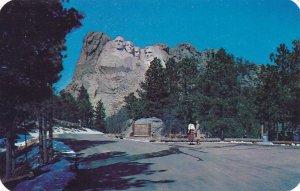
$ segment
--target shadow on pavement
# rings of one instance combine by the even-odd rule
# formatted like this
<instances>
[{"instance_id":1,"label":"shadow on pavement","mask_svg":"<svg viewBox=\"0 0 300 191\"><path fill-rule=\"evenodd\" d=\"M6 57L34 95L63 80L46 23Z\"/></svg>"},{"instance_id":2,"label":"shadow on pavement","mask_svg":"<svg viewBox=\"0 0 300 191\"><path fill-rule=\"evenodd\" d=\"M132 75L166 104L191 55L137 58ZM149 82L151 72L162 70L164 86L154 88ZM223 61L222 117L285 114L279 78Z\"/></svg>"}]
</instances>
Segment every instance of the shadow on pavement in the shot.
<instances>
[{"instance_id":1,"label":"shadow on pavement","mask_svg":"<svg viewBox=\"0 0 300 191\"><path fill-rule=\"evenodd\" d=\"M160 181L140 179L132 176L147 175L152 175L156 173L162 173L167 170L150 170L151 163L145 163L135 162L138 160L153 158L158 157L162 157L174 154L179 154L182 152L177 148L172 147L169 149L156 152L134 155L129 155L124 152L112 152L102 153L91 155L87 157L81 157L79 154L74 163L72 170L76 174L76 178L67 185L64 190L108 190L112 189L117 190L125 190L131 188L131 187L140 188L150 184L169 183L176 182L173 180L158 180Z\"/></svg>"},{"instance_id":2,"label":"shadow on pavement","mask_svg":"<svg viewBox=\"0 0 300 191\"><path fill-rule=\"evenodd\" d=\"M142 174L149 175L160 171L153 171L149 170L151 163L146 163L131 162L127 163L118 163L100 167L92 169L81 169L75 170L76 174L75 180L71 181L69 185L64 190L86 190L90 189L94 190L103 190L112 189L121 190L125 190L132 187L139 187L137 188L143 187L147 184L160 183L171 183L175 181L171 180L162 180L158 181L146 180L137 180L134 178L129 176L139 175Z\"/></svg>"},{"instance_id":3,"label":"shadow on pavement","mask_svg":"<svg viewBox=\"0 0 300 191\"><path fill-rule=\"evenodd\" d=\"M103 144L108 144L117 142L115 141L92 141L86 140L70 139L62 138L58 138L55 140L63 142L64 144L68 146L73 150L76 152L92 147Z\"/></svg>"}]
</instances>

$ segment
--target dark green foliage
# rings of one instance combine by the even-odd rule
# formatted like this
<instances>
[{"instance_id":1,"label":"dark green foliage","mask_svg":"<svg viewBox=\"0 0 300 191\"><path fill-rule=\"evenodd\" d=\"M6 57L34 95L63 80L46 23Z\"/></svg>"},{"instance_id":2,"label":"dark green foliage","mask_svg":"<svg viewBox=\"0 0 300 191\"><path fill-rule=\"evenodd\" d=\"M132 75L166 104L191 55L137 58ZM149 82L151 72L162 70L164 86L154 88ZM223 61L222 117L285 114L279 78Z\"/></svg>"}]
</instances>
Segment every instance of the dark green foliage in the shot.
<instances>
[{"instance_id":1,"label":"dark green foliage","mask_svg":"<svg viewBox=\"0 0 300 191\"><path fill-rule=\"evenodd\" d=\"M178 62L173 59L169 59L166 63L166 68L162 68L157 59L146 73L146 80L142 84L140 92L140 98L138 98L132 93L125 98L126 105L125 107L129 113L131 118L135 119L143 117L148 117L150 113L154 113L165 122L166 128L164 129L165 133L186 133L188 123L193 123L197 120L201 120L202 127L207 131L209 131L215 136L229 136L233 137L250 136L257 136L257 124L255 118L253 104L253 99L249 99L252 95L252 86L241 88L238 78L240 74L238 68L242 66L237 66L232 55L228 55L222 48L209 62L206 69L200 72L197 68L197 64L194 59L185 58ZM250 71L255 70L254 66L243 62L243 75L249 75ZM241 123L243 117L248 116L250 120L246 120ZM160 107L148 107L155 103Z\"/></svg>"},{"instance_id":2,"label":"dark green foliage","mask_svg":"<svg viewBox=\"0 0 300 191\"><path fill-rule=\"evenodd\" d=\"M125 128L129 126L130 126L131 121L128 115L128 113L125 108L122 108L118 113L114 114L106 119L106 129L108 133L120 133L124 132Z\"/></svg>"},{"instance_id":3,"label":"dark green foliage","mask_svg":"<svg viewBox=\"0 0 300 191\"><path fill-rule=\"evenodd\" d=\"M86 89L82 86L79 92L79 94L77 100L78 111L79 117L78 115L81 125L82 126L87 127L91 127L93 123L94 110L92 105L89 99L89 96Z\"/></svg>"},{"instance_id":4,"label":"dark green foliage","mask_svg":"<svg viewBox=\"0 0 300 191\"><path fill-rule=\"evenodd\" d=\"M206 108L206 113L204 116L204 120L207 121L207 129L211 131L215 136L219 135L222 139L225 136L230 136L232 137L241 136L241 128L237 120L237 115L238 111L237 108L239 100L239 93L240 87L238 81L238 74L236 66L234 60L233 56L226 53L224 49L220 49L212 60L208 62L206 70L202 78L201 91L207 101L205 106Z\"/></svg>"},{"instance_id":5,"label":"dark green foliage","mask_svg":"<svg viewBox=\"0 0 300 191\"><path fill-rule=\"evenodd\" d=\"M100 131L101 132L105 132L103 133L107 132L106 130L105 119L106 115L105 113L105 109L102 101L100 100L99 100L96 107L95 114L95 119L93 127L94 128Z\"/></svg>"},{"instance_id":6,"label":"dark green foliage","mask_svg":"<svg viewBox=\"0 0 300 191\"><path fill-rule=\"evenodd\" d=\"M166 75L166 79L167 83L166 84L168 89L167 89L169 94L172 95L173 95L177 92L178 88L179 72L179 66L177 62L176 62L174 58L170 58L166 63L165 73Z\"/></svg>"},{"instance_id":7,"label":"dark green foliage","mask_svg":"<svg viewBox=\"0 0 300 191\"><path fill-rule=\"evenodd\" d=\"M279 139L279 134L283 134L287 131L291 133L296 130L299 123L300 109L300 104L299 100L300 92L300 41L293 41L293 49L289 50L283 43L278 47L276 53L271 54L270 58L274 63L274 65L263 66L261 70L261 74L259 79L259 83L257 87L257 96L256 100L257 110L257 116L263 125L264 123L267 131L269 131L271 139Z\"/></svg>"},{"instance_id":8,"label":"dark green foliage","mask_svg":"<svg viewBox=\"0 0 300 191\"><path fill-rule=\"evenodd\" d=\"M65 37L72 29L80 26L80 20L82 17L75 9L65 10L59 1L29 1L15 0L7 3L1 10L0 15L0 61L1 59L0 68L0 122L7 123L15 118L17 111L21 104L32 102L40 102L52 95L52 84L58 81L59 77L59 72L63 69L62 64L62 51L67 49L64 45ZM8 127L11 125L4 125L1 127Z\"/></svg>"},{"instance_id":9,"label":"dark green foliage","mask_svg":"<svg viewBox=\"0 0 300 191\"><path fill-rule=\"evenodd\" d=\"M141 83L141 89L142 89L139 93L145 104L145 111L147 116L150 117L161 117L162 113L161 108L163 108L166 102L166 98L168 97L168 93L166 87L165 73L160 60L156 58L153 58L155 59L151 62L150 66L145 75L145 81Z\"/></svg>"},{"instance_id":10,"label":"dark green foliage","mask_svg":"<svg viewBox=\"0 0 300 191\"><path fill-rule=\"evenodd\" d=\"M276 120L277 116L275 116L279 114L279 104L278 106L279 93L280 83L279 85L278 78L277 67L273 65L267 65L266 67L262 65L259 81L260 79L260 82L257 88L256 105L257 103L258 108L257 113L257 117L260 119L261 123L266 122L271 122L275 120Z\"/></svg>"},{"instance_id":11,"label":"dark green foliage","mask_svg":"<svg viewBox=\"0 0 300 191\"><path fill-rule=\"evenodd\" d=\"M183 119L185 124L187 124L194 120L194 118L193 114L195 111L193 106L195 102L196 88L196 84L198 77L198 73L197 66L194 60L189 58L185 58L183 59L177 63L178 73L178 80L176 80L177 84L177 92L173 95L177 97L177 102L178 100L179 107L182 113L180 115Z\"/></svg>"},{"instance_id":12,"label":"dark green foliage","mask_svg":"<svg viewBox=\"0 0 300 191\"><path fill-rule=\"evenodd\" d=\"M124 98L125 103L126 103L125 107L130 116L130 118L135 119L133 120L143 117L145 109L145 104L141 98L137 98L134 94L135 93L130 93L129 95Z\"/></svg>"},{"instance_id":13,"label":"dark green foliage","mask_svg":"<svg viewBox=\"0 0 300 191\"><path fill-rule=\"evenodd\" d=\"M202 71L198 71L196 62L192 59L188 58L183 59L178 62L171 58L166 63L166 68L162 67L160 60L156 59L152 62L146 74L145 82L141 83L141 88L138 92L140 97L137 97L132 93L125 97L126 106L124 107L132 119L154 116L163 119L166 125L165 132L180 133L186 132L187 124L199 120L201 124L202 129L217 137L245 137L258 138L260 135L260 124L264 123L274 137L284 137L286 130L297 131L297 125L299 125L300 113L299 105L300 90L299 66L300 60L300 45L299 41L293 41L293 50L291 51L284 45L280 45L276 54L271 54L271 59L276 65L264 65L260 66L240 58L235 59L233 55L228 54L224 49L220 49L207 63L206 68Z\"/></svg>"},{"instance_id":14,"label":"dark green foliage","mask_svg":"<svg viewBox=\"0 0 300 191\"><path fill-rule=\"evenodd\" d=\"M240 84L240 92L238 107L237 106L238 114L237 116L240 123L243 128L243 137L256 138L260 136L260 124L256 117L256 107L255 103L256 95L256 87L258 82L258 78L260 71L261 66L255 64L241 58L237 58L236 63L238 75L238 80Z\"/></svg>"},{"instance_id":15,"label":"dark green foliage","mask_svg":"<svg viewBox=\"0 0 300 191\"><path fill-rule=\"evenodd\" d=\"M75 98L68 92L66 92L62 91L59 96L55 96L54 99L55 108L54 109L54 117L60 120L66 120L64 121L74 122L78 123L79 115L79 109Z\"/></svg>"},{"instance_id":16,"label":"dark green foliage","mask_svg":"<svg viewBox=\"0 0 300 191\"><path fill-rule=\"evenodd\" d=\"M168 60L166 64L166 77L168 90L169 94L167 104L164 110L163 120L166 121L167 129L165 131L175 133L182 132L186 132L186 127L188 123L194 120L195 107L196 91L196 84L198 79L198 75L197 63L193 59L185 58L180 61L176 62L172 59Z\"/></svg>"},{"instance_id":17,"label":"dark green foliage","mask_svg":"<svg viewBox=\"0 0 300 191\"><path fill-rule=\"evenodd\" d=\"M11 147L13 143L12 138L15 132L14 131L19 112L24 105L30 103L37 104L52 96L53 91L53 83L57 82L60 77L59 72L63 70L62 63L62 59L64 56L61 52L67 49L64 45L66 35L73 29L81 25L80 20L83 17L74 9L64 9L60 1L44 0L40 1L28 0L14 0L9 2L1 9L0 16L0 74L0 128L6 128L7 136L8 140L7 149L8 156L6 168L6 177L10 177L12 170L10 162L11 158Z\"/></svg>"},{"instance_id":18,"label":"dark green foliage","mask_svg":"<svg viewBox=\"0 0 300 191\"><path fill-rule=\"evenodd\" d=\"M5 82L0 86L7 91L0 91L15 101L16 105L25 101L38 100L42 100L52 94L52 84L58 81L59 77L59 72L63 69L62 64L62 51L67 49L64 45L66 35L75 27L81 26L79 21L82 17L74 9L68 10L63 9L62 5L57 1L26 1L16 0L8 3L1 9L0 16L0 25L1 43L0 48L1 52L0 56L1 64L1 82Z\"/></svg>"}]
</instances>

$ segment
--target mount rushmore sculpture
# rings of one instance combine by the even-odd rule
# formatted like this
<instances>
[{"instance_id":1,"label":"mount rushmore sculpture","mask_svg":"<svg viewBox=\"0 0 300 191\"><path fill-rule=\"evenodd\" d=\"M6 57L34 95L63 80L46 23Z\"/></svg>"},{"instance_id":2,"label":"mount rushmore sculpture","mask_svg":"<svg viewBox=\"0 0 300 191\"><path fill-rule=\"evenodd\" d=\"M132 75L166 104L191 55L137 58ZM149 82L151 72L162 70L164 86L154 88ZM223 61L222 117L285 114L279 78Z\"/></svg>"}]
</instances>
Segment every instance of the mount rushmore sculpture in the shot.
<instances>
[{"instance_id":1,"label":"mount rushmore sculpture","mask_svg":"<svg viewBox=\"0 0 300 191\"><path fill-rule=\"evenodd\" d=\"M166 44L159 43L143 48L134 46L133 42L125 40L122 36L118 36L114 39L101 32L89 32L84 39L80 57L77 63L75 72L71 83L64 89L76 97L82 85L86 88L89 94L91 103L95 106L97 102L101 99L104 104L107 116L110 116L119 111L124 104L124 97L140 88L139 85L145 78L145 73L149 67L152 60L156 57L161 60L162 65L165 66L165 62L172 57L176 60L179 60L185 57L192 57L201 63L201 67L205 66L205 62L209 59L209 55L212 50L201 52L196 49L188 43L183 43L174 48L169 48Z\"/></svg>"}]
</instances>

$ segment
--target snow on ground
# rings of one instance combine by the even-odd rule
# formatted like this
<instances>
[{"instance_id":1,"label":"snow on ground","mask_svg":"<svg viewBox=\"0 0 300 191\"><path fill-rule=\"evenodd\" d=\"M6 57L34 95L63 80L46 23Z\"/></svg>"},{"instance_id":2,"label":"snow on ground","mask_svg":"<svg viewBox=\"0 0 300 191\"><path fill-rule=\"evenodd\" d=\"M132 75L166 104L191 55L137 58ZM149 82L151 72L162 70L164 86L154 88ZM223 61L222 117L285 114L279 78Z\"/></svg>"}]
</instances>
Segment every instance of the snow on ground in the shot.
<instances>
[{"instance_id":1,"label":"snow on ground","mask_svg":"<svg viewBox=\"0 0 300 191\"><path fill-rule=\"evenodd\" d=\"M53 147L54 151L56 151L64 154L68 154L69 157L75 157L76 155L76 153L68 146L63 143L64 142L56 141L54 139L53 143ZM39 152L38 148L39 147L35 146L27 153L27 157L29 162L29 166L33 169L35 169L39 165L38 161L38 157L37 156ZM16 161L18 163L23 163L26 161L26 157L25 154L23 154L17 158Z\"/></svg>"},{"instance_id":2,"label":"snow on ground","mask_svg":"<svg viewBox=\"0 0 300 191\"><path fill-rule=\"evenodd\" d=\"M104 133L94 130L87 128L82 128L78 129L74 128L67 128L56 126L55 125L53 129L53 133L54 135L61 134L104 134ZM15 146L19 147L24 146L25 146L25 135L21 134L17 134L18 138L16 141ZM34 130L28 133L30 134L26 136L27 141L28 140L36 138L38 138L39 134L38 130ZM0 152L4 152L6 151L5 144L5 139L0 139Z\"/></svg>"},{"instance_id":3,"label":"snow on ground","mask_svg":"<svg viewBox=\"0 0 300 191\"><path fill-rule=\"evenodd\" d=\"M70 147L66 145L63 142L59 141L55 141L54 139L53 144L53 148L54 150L59 152L62 153L68 154L69 157L75 157L76 155L76 154Z\"/></svg>"},{"instance_id":4,"label":"snow on ground","mask_svg":"<svg viewBox=\"0 0 300 191\"><path fill-rule=\"evenodd\" d=\"M29 190L33 191L38 190L63 190L63 188L67 185L69 181L75 178L75 173L74 173L70 171L70 167L71 163L68 161L64 159L61 160L53 164L47 165L41 168L41 170L46 171L46 173L44 173L31 180L27 180L18 184L15 189L16 191L21 190L19 191Z\"/></svg>"},{"instance_id":5,"label":"snow on ground","mask_svg":"<svg viewBox=\"0 0 300 191\"><path fill-rule=\"evenodd\" d=\"M39 166L38 162L38 158L37 156L39 152L39 151L37 146L33 147L27 154L28 164L32 169L34 169ZM25 154L20 155L22 156L17 157L16 162L18 165L19 163L23 163L26 161L26 157Z\"/></svg>"},{"instance_id":6,"label":"snow on ground","mask_svg":"<svg viewBox=\"0 0 300 191\"><path fill-rule=\"evenodd\" d=\"M75 173L70 171L71 162L63 158L57 162L45 166L40 169L45 172L30 180L23 181L16 186L15 190L19 191L28 190L34 191L43 190L62 190L68 183L70 181L75 178ZM63 156L72 157L76 157L76 153L68 146L63 143L64 142L54 140L53 143L54 150L64 154ZM33 158L37 156L38 152L35 152L36 148L38 150L37 146L28 154L28 158ZM32 169L36 168L38 165L38 160L32 160L32 164L31 162L30 165ZM25 156L22 155L17 161L25 160Z\"/></svg>"},{"instance_id":7,"label":"snow on ground","mask_svg":"<svg viewBox=\"0 0 300 191\"><path fill-rule=\"evenodd\" d=\"M128 140L140 142L150 142L150 140L146 138L123 138L124 140Z\"/></svg>"},{"instance_id":8,"label":"snow on ground","mask_svg":"<svg viewBox=\"0 0 300 191\"><path fill-rule=\"evenodd\" d=\"M96 130L94 130L87 128L82 128L78 129L74 128L67 128L55 126L54 129L53 135L54 134L105 134Z\"/></svg>"},{"instance_id":9,"label":"snow on ground","mask_svg":"<svg viewBox=\"0 0 300 191\"><path fill-rule=\"evenodd\" d=\"M63 154L63 158L57 162L45 166L40 169L45 172L30 180L23 181L16 186L15 190L33 190L31 191L40 190L62 190L71 180L75 178L75 173L70 171L71 166L71 162L65 159L64 156L71 157L76 157L76 153L68 146L62 142L54 140L53 145L54 150ZM59 127L54 127L54 134L104 134L101 132L97 131L86 128L76 129L70 129ZM29 164L32 169L35 169L38 165L38 146L34 146L32 150L27 153L27 156L30 162ZM18 135L20 139L17 139L18 143L15 145L21 145L25 144L25 140L24 135ZM30 135L26 138L30 139L37 138L39 133L36 131L34 132L30 132ZM25 153L16 159L17 163L21 163L25 161Z\"/></svg>"},{"instance_id":10,"label":"snow on ground","mask_svg":"<svg viewBox=\"0 0 300 191\"><path fill-rule=\"evenodd\" d=\"M53 133L54 135L59 134L105 134L99 131L95 130L94 130L87 128L79 128L81 129L73 128L66 128L58 126L54 126L53 131ZM30 132L30 135L33 137L38 137L39 134L37 129L36 131Z\"/></svg>"}]
</instances>

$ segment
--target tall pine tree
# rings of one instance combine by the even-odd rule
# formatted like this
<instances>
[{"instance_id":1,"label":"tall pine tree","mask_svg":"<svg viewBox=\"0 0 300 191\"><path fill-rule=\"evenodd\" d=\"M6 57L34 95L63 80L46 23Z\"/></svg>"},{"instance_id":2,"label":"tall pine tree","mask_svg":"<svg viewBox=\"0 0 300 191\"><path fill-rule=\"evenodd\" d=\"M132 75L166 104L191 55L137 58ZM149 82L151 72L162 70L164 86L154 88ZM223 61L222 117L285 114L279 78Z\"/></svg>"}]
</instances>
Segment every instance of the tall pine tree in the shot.
<instances>
[{"instance_id":1,"label":"tall pine tree","mask_svg":"<svg viewBox=\"0 0 300 191\"><path fill-rule=\"evenodd\" d=\"M258 110L257 115L261 122L269 132L269 139L274 140L279 138L284 139L292 139L292 137L285 137L284 135L286 131L294 131L299 123L300 112L299 105L300 88L299 84L300 80L300 41L293 41L293 49L289 50L285 44L280 44L276 53L272 53L270 57L274 64L275 65L267 65L266 67L262 67L259 86L257 88L257 95L256 102Z\"/></svg>"},{"instance_id":2,"label":"tall pine tree","mask_svg":"<svg viewBox=\"0 0 300 191\"><path fill-rule=\"evenodd\" d=\"M131 93L127 96L125 96L124 100L126 104L125 107L126 111L129 113L129 117L134 120L141 118L145 116L144 109L145 111L145 107L144 104L145 104L141 98L137 98L134 94L135 93Z\"/></svg>"},{"instance_id":3,"label":"tall pine tree","mask_svg":"<svg viewBox=\"0 0 300 191\"><path fill-rule=\"evenodd\" d=\"M48 98L53 92L53 83L57 82L59 78L59 72L63 69L62 64L62 59L64 56L61 52L67 49L64 45L66 35L73 29L80 26L80 19L83 17L74 9L64 9L60 1L52 1L48 0L38 1L31 1L16 0L8 2L1 10L0 15L0 61L1 59L0 69L0 128L4 128L7 133L6 170L6 178L11 177L13 172L12 161L13 146L17 115L23 104L30 103L39 103Z\"/></svg>"},{"instance_id":4,"label":"tall pine tree","mask_svg":"<svg viewBox=\"0 0 300 191\"><path fill-rule=\"evenodd\" d=\"M145 111L147 116L150 117L159 117L159 119L162 115L162 111L161 109L165 106L166 102L166 98L168 97L168 94L166 86L165 75L164 69L162 65L160 60L156 58L154 58L154 59L151 63L148 70L146 72L145 77L145 81L141 83L141 90L139 94L142 100L144 101L145 105Z\"/></svg>"},{"instance_id":5,"label":"tall pine tree","mask_svg":"<svg viewBox=\"0 0 300 191\"><path fill-rule=\"evenodd\" d=\"M94 128L104 133L106 133L107 132L105 122L105 117L106 117L104 105L102 101L100 100L99 100L96 107L95 112L95 119L93 128Z\"/></svg>"},{"instance_id":6,"label":"tall pine tree","mask_svg":"<svg viewBox=\"0 0 300 191\"><path fill-rule=\"evenodd\" d=\"M79 97L78 95L77 101L79 117L80 122L81 126L87 127L91 127L93 123L94 110L92 105L89 99L89 95L87 91L84 87L85 86L81 86L81 88L79 92Z\"/></svg>"},{"instance_id":7,"label":"tall pine tree","mask_svg":"<svg viewBox=\"0 0 300 191\"><path fill-rule=\"evenodd\" d=\"M241 136L242 132L238 122L236 119L238 102L239 90L238 75L235 64L233 55L228 55L224 49L220 49L212 60L208 62L207 68L203 76L202 81L203 82L202 93L207 99L207 109L205 117L205 122L207 127L215 136L217 135L223 138L226 136L233 137L237 136Z\"/></svg>"}]
</instances>

